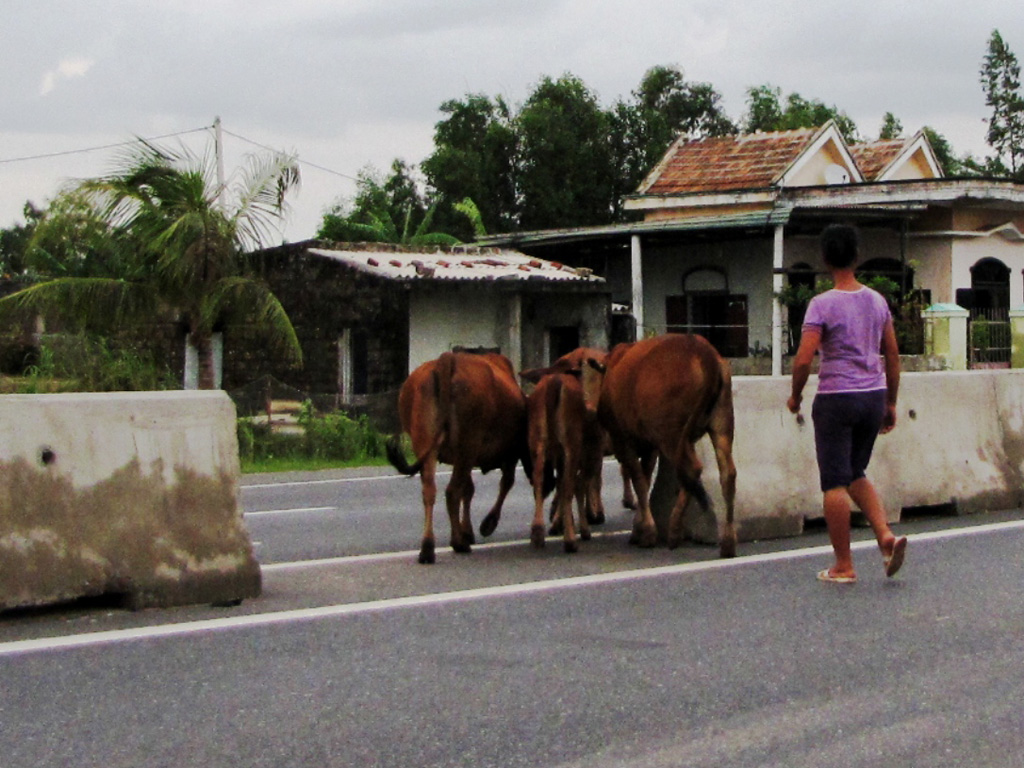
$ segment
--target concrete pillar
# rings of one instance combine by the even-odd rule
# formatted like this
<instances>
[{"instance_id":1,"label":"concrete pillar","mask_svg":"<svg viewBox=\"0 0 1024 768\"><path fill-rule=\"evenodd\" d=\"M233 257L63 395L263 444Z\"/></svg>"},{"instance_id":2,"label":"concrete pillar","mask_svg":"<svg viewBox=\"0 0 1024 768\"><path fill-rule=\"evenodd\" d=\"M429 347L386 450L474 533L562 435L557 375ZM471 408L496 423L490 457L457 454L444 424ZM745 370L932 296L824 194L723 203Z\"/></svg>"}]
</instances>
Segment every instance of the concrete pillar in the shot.
<instances>
[{"instance_id":1,"label":"concrete pillar","mask_svg":"<svg viewBox=\"0 0 1024 768\"><path fill-rule=\"evenodd\" d=\"M514 293L509 300L508 315L509 319L508 326L508 352L507 356L511 362L514 370L518 371L522 369L523 346L522 337L522 294Z\"/></svg>"},{"instance_id":2,"label":"concrete pillar","mask_svg":"<svg viewBox=\"0 0 1024 768\"><path fill-rule=\"evenodd\" d=\"M928 353L945 359L947 368L951 370L966 370L968 366L968 350L967 327L969 312L955 304L935 304L922 311L922 315L927 324L926 343Z\"/></svg>"},{"instance_id":3,"label":"concrete pillar","mask_svg":"<svg viewBox=\"0 0 1024 768\"><path fill-rule=\"evenodd\" d=\"M636 331L637 339L642 339L644 335L644 307L641 240L639 235L631 235L631 272L632 294L632 310L636 325Z\"/></svg>"},{"instance_id":4,"label":"concrete pillar","mask_svg":"<svg viewBox=\"0 0 1024 768\"><path fill-rule=\"evenodd\" d=\"M1011 333L1011 368L1024 368L1024 306L1017 306L1010 309L1009 314Z\"/></svg>"},{"instance_id":5,"label":"concrete pillar","mask_svg":"<svg viewBox=\"0 0 1024 768\"><path fill-rule=\"evenodd\" d=\"M784 246L784 225L780 224L775 227L773 253L773 296L772 321L772 376L781 376L783 369L783 309L777 295L783 290Z\"/></svg>"}]
</instances>

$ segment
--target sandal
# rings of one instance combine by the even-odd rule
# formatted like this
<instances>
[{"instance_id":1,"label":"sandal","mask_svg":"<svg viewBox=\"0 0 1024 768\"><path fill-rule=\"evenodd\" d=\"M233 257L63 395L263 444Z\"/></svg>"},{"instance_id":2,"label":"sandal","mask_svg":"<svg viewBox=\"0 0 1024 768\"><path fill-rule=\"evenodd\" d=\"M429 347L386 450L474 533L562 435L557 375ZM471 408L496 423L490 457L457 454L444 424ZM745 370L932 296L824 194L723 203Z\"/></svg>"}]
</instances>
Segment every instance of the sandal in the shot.
<instances>
[{"instance_id":1,"label":"sandal","mask_svg":"<svg viewBox=\"0 0 1024 768\"><path fill-rule=\"evenodd\" d=\"M817 580L824 582L842 584L854 584L857 580L857 576L845 576L835 575L831 573L830 569L825 569L817 573Z\"/></svg>"},{"instance_id":2,"label":"sandal","mask_svg":"<svg viewBox=\"0 0 1024 768\"><path fill-rule=\"evenodd\" d=\"M883 558L886 577L893 577L900 569L904 561L908 540L904 535L896 539L893 544L893 548L891 553Z\"/></svg>"}]
</instances>

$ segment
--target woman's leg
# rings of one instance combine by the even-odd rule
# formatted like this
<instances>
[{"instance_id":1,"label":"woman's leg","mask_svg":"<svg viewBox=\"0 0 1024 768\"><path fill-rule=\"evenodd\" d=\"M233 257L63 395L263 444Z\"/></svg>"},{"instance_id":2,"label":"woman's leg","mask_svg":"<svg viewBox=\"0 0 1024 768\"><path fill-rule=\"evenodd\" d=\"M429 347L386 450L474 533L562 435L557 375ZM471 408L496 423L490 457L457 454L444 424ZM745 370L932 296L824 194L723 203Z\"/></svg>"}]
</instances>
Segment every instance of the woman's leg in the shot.
<instances>
[{"instance_id":1,"label":"woman's leg","mask_svg":"<svg viewBox=\"0 0 1024 768\"><path fill-rule=\"evenodd\" d=\"M851 512L850 495L845 487L837 487L825 491L823 495L823 505L825 518L830 541L834 551L835 565L829 570L832 576L855 577L855 571L852 559L850 542L851 538L850 522Z\"/></svg>"}]
</instances>

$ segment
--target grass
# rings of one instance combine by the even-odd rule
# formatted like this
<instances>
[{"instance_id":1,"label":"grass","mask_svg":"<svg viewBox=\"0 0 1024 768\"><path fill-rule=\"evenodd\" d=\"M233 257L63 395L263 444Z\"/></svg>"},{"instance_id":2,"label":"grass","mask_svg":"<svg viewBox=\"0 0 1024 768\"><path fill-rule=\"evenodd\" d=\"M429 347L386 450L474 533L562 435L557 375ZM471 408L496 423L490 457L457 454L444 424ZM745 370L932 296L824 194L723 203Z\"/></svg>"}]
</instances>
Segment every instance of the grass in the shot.
<instances>
[{"instance_id":1,"label":"grass","mask_svg":"<svg viewBox=\"0 0 1024 768\"><path fill-rule=\"evenodd\" d=\"M241 470L242 474L308 471L375 466L388 466L388 462L385 458L377 457L344 460L325 458L316 458L293 456L256 459L241 459Z\"/></svg>"}]
</instances>

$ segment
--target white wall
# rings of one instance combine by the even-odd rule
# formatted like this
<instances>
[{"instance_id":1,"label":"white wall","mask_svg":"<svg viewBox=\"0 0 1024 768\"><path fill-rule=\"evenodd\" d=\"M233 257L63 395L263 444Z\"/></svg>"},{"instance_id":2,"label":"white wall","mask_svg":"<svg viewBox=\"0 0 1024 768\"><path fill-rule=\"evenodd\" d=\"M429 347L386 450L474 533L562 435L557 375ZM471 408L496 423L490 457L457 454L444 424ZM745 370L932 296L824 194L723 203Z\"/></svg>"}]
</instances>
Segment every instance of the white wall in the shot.
<instances>
[{"instance_id":1,"label":"white wall","mask_svg":"<svg viewBox=\"0 0 1024 768\"><path fill-rule=\"evenodd\" d=\"M498 347L508 355L506 333L501 326L507 314L506 298L493 294L488 296L481 292L453 292L443 301L435 294L413 294L410 298L410 331L409 368L410 372L423 363L436 358L456 346L473 347Z\"/></svg>"}]
</instances>

